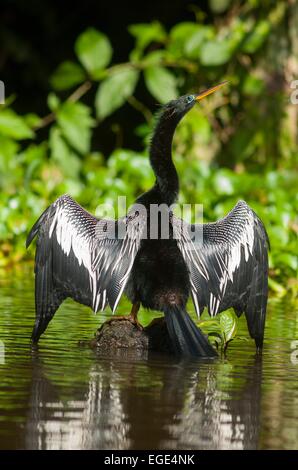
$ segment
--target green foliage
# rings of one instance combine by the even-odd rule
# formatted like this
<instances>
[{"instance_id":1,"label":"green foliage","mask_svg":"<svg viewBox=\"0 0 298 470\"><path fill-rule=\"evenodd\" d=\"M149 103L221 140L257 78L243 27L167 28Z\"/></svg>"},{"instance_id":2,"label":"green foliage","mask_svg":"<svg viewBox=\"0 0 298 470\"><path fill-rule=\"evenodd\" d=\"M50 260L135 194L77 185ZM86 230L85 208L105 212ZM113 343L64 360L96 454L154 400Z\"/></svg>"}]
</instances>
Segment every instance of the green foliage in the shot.
<instances>
[{"instance_id":1,"label":"green foliage","mask_svg":"<svg viewBox=\"0 0 298 470\"><path fill-rule=\"evenodd\" d=\"M89 28L79 36L75 44L75 51L80 61L92 78L97 79L95 78L101 77L101 71L109 64L112 57L112 47L108 38L102 33L93 28Z\"/></svg>"},{"instance_id":2,"label":"green foliage","mask_svg":"<svg viewBox=\"0 0 298 470\"><path fill-rule=\"evenodd\" d=\"M129 98L133 93L137 83L139 76L138 70L128 67L124 65L119 67L115 70L100 84L96 95L95 106L98 118L103 119L112 113L124 104L127 98Z\"/></svg>"},{"instance_id":3,"label":"green foliage","mask_svg":"<svg viewBox=\"0 0 298 470\"><path fill-rule=\"evenodd\" d=\"M50 82L53 88L59 91L64 90L71 88L76 85L83 82L86 77L84 70L80 66L80 65L70 61L66 61L60 64L52 76Z\"/></svg>"},{"instance_id":4,"label":"green foliage","mask_svg":"<svg viewBox=\"0 0 298 470\"><path fill-rule=\"evenodd\" d=\"M208 337L212 344L223 353L227 350L228 344L236 337L237 331L237 318L235 314L232 310L228 310L219 314L215 319L210 319L203 321L199 323L200 328L206 333L208 334Z\"/></svg>"},{"instance_id":5,"label":"green foliage","mask_svg":"<svg viewBox=\"0 0 298 470\"><path fill-rule=\"evenodd\" d=\"M261 2L247 2L239 14L234 14L229 1L209 2L217 21L202 21L199 12L196 20L177 24L168 31L158 22L128 26L128 31L136 39L127 63L111 63L114 43L101 32L91 27L80 34L74 45L77 61L66 58L51 75L49 82L53 90L42 98L49 108L49 114L43 118L31 113L21 116L14 111L14 97L7 97L6 105L0 105L0 267L33 256L33 250L26 253L24 244L26 233L43 209L60 195L68 192L90 211L100 215L99 205L104 202L113 203L118 195L127 194L129 204L142 192L150 188L154 178L145 152L115 148L111 155L99 154L93 142L93 135L100 135L102 123L107 116L113 122L113 112L122 107L133 106L140 115L140 126L130 130L146 141L153 125L152 103L163 103L182 94L199 91L228 78L230 84L205 100L183 119L175 135L174 156L181 179L180 202L204 203L204 220L214 220L225 215L239 199L245 199L264 221L271 241L270 266L270 288L279 296L298 289L295 280L297 272L297 176L295 172L297 157L295 126L290 125L290 105L283 88L276 87L273 77L280 73L279 63L292 57L291 47L281 52L275 63L266 58L279 55L274 45L280 34L279 26L285 24L290 6L262 6Z\"/></svg>"},{"instance_id":6,"label":"green foliage","mask_svg":"<svg viewBox=\"0 0 298 470\"><path fill-rule=\"evenodd\" d=\"M18 140L25 139L33 137L34 133L27 124L25 120L17 115L13 110L9 109L4 109L0 114L0 131L1 135L9 137L13 139Z\"/></svg>"},{"instance_id":7,"label":"green foliage","mask_svg":"<svg viewBox=\"0 0 298 470\"><path fill-rule=\"evenodd\" d=\"M167 37L166 33L162 25L157 21L155 21L149 24L137 24L129 26L128 31L134 36L136 40L136 46L134 52L133 58L135 59L142 55L145 49L150 43L155 42L161 43L165 41Z\"/></svg>"},{"instance_id":8,"label":"green foliage","mask_svg":"<svg viewBox=\"0 0 298 470\"><path fill-rule=\"evenodd\" d=\"M216 66L224 64L228 62L231 56L231 51L230 44L228 40L221 40L217 39L204 43L200 50L200 61L202 65L209 66Z\"/></svg>"},{"instance_id":9,"label":"green foliage","mask_svg":"<svg viewBox=\"0 0 298 470\"><path fill-rule=\"evenodd\" d=\"M73 102L67 101L59 107L56 113L57 119L57 123L63 136L71 147L80 153L85 154L89 151L90 147L91 131L94 121L90 115L92 110L81 102Z\"/></svg>"},{"instance_id":10,"label":"green foliage","mask_svg":"<svg viewBox=\"0 0 298 470\"><path fill-rule=\"evenodd\" d=\"M155 66L151 65L145 69L145 79L146 85L151 94L159 101L162 103L165 103L177 97L176 79L172 73L165 68L160 66Z\"/></svg>"},{"instance_id":11,"label":"green foliage","mask_svg":"<svg viewBox=\"0 0 298 470\"><path fill-rule=\"evenodd\" d=\"M256 24L254 28L247 37L244 43L243 48L244 52L249 53L255 53L260 46L261 46L268 35L270 30L270 24L268 20L261 20Z\"/></svg>"}]
</instances>

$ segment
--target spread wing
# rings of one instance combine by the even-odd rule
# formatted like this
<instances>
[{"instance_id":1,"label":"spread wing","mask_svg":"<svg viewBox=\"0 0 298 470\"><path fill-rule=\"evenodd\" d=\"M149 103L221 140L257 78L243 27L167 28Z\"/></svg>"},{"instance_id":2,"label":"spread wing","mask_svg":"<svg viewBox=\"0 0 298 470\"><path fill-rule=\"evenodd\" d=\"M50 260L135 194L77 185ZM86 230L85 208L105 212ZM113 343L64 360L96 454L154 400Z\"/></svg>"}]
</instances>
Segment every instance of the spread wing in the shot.
<instances>
[{"instance_id":1,"label":"spread wing","mask_svg":"<svg viewBox=\"0 0 298 470\"><path fill-rule=\"evenodd\" d=\"M243 201L239 201L229 214L224 218L216 222L199 225L192 225L173 217L173 226L175 237L189 270L192 296L197 314L199 315L206 305L211 316L229 308L233 307L238 315L245 311L250 334L261 347L263 338L267 302L268 282L268 258L269 240L263 224L251 208Z\"/></svg>"},{"instance_id":2,"label":"spread wing","mask_svg":"<svg viewBox=\"0 0 298 470\"><path fill-rule=\"evenodd\" d=\"M33 340L37 341L63 300L68 297L91 307L96 312L105 308L108 302L111 308L115 311L128 279L141 239L144 221L141 215L132 209L128 216L116 221L103 219L99 220L86 211L69 196L65 195L55 201L41 216L28 234L27 243L27 248L38 233L35 264L35 286L36 320L35 326L32 336Z\"/></svg>"}]
</instances>

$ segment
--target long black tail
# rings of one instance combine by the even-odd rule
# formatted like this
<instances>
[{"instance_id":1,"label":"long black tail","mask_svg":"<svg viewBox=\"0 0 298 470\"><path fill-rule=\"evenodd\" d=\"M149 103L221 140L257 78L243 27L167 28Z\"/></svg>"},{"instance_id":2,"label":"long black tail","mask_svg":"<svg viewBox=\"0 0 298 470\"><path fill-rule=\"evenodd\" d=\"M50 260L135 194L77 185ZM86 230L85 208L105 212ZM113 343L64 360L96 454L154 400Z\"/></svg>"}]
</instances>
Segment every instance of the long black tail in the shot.
<instances>
[{"instance_id":1,"label":"long black tail","mask_svg":"<svg viewBox=\"0 0 298 470\"><path fill-rule=\"evenodd\" d=\"M167 306L164 310L167 327L175 352L180 355L200 357L216 357L217 353L210 344L199 328L197 327L184 308L174 305L172 306Z\"/></svg>"}]
</instances>

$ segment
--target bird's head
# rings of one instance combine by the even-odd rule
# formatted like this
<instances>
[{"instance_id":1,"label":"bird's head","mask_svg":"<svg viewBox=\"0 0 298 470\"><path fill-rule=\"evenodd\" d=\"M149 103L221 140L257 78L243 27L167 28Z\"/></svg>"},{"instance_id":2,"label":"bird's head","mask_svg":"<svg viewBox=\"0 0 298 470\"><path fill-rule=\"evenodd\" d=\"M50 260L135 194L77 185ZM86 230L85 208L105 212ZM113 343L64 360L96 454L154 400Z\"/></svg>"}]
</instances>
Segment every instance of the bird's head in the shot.
<instances>
[{"instance_id":1,"label":"bird's head","mask_svg":"<svg viewBox=\"0 0 298 470\"><path fill-rule=\"evenodd\" d=\"M173 118L179 120L197 103L199 103L202 99L216 91L220 88L227 83L227 80L198 94L191 94L182 96L177 99L171 101L166 104L163 108L164 113L166 118Z\"/></svg>"}]
</instances>

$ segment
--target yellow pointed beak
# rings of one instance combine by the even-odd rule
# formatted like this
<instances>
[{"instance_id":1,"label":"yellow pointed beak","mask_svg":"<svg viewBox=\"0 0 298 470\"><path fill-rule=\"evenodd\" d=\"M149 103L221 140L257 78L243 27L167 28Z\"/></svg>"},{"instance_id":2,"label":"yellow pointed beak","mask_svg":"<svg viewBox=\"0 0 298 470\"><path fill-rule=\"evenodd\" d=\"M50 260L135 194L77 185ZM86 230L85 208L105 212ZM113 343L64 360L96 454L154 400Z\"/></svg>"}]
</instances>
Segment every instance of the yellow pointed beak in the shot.
<instances>
[{"instance_id":1,"label":"yellow pointed beak","mask_svg":"<svg viewBox=\"0 0 298 470\"><path fill-rule=\"evenodd\" d=\"M196 100L198 101L202 100L202 99L216 91L229 82L225 81L217 85L202 92L196 96Z\"/></svg>"}]
</instances>

